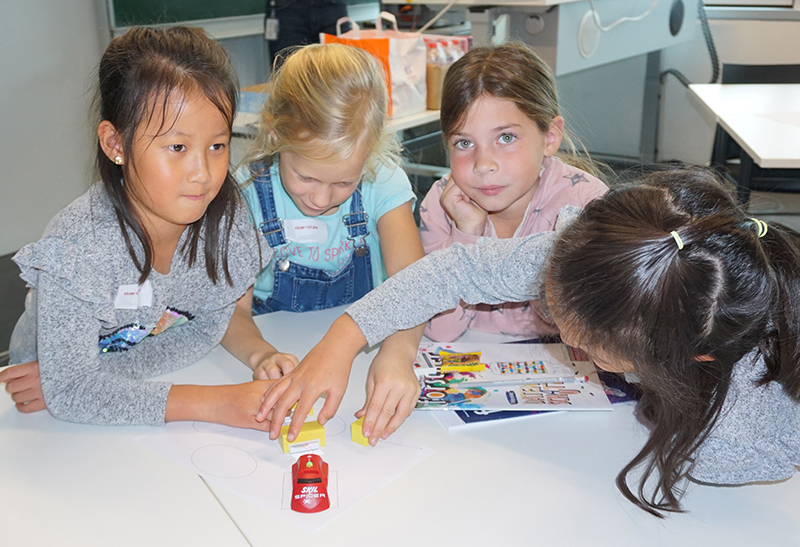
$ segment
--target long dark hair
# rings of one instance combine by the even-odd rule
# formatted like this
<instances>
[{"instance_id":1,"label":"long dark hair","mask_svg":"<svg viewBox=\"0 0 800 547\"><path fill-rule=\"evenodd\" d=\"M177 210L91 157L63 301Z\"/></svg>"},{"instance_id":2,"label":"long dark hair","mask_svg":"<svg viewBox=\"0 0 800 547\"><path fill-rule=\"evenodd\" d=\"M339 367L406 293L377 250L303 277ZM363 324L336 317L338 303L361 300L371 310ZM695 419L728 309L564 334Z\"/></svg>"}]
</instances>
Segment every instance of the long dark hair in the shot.
<instances>
[{"instance_id":1,"label":"long dark hair","mask_svg":"<svg viewBox=\"0 0 800 547\"><path fill-rule=\"evenodd\" d=\"M140 124L146 124L157 115L163 117L162 130L169 128L170 121L166 119L167 105L171 96L201 93L219 109L231 129L238 97L238 84L234 69L224 49L200 29L183 27L158 28L134 27L123 35L113 39L102 57L99 68L99 88L95 101L99 109L99 119L109 121L121 136L124 150L132 150L136 131ZM230 235L239 198L237 186L229 171L222 187L201 218L189 226L189 233L181 249L190 267L195 263L199 249L202 244L208 278L215 284L222 272L228 284L233 284L227 262ZM98 142L96 161L100 176L113 205L129 253L140 273L140 283L147 279L152 269L153 252L151 241L132 205L129 193L131 189L123 183L131 169L136 169L132 162L133 154L128 153L124 165L117 165L108 158ZM142 247L141 256L137 252L130 232Z\"/></svg>"},{"instance_id":2,"label":"long dark hair","mask_svg":"<svg viewBox=\"0 0 800 547\"><path fill-rule=\"evenodd\" d=\"M759 239L759 225L736 204L735 194L711 171L698 168L678 167L647 174L643 183L613 189L605 197L590 203L554 246L548 280L553 315L576 330L582 345L634 365L644 393L638 410L653 427L647 443L617 477L617 485L627 499L658 517L662 511L681 512L680 501L694 453L715 425L728 392L734 365L756 348L764 358L767 370L760 383L780 382L790 396L800 400L800 255L798 234L771 224ZM641 475L635 495L628 486L628 473L641 466Z\"/></svg>"}]
</instances>

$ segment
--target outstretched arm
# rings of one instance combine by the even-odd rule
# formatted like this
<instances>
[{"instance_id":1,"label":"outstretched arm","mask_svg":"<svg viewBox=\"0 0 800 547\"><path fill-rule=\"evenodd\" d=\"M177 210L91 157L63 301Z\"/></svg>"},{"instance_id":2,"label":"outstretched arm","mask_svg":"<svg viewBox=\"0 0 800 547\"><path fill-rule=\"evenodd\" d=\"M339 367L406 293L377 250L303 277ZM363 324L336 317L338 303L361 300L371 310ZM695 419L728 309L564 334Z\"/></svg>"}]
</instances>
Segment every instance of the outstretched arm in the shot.
<instances>
[{"instance_id":1,"label":"outstretched arm","mask_svg":"<svg viewBox=\"0 0 800 547\"><path fill-rule=\"evenodd\" d=\"M374 345L396 332L415 328L437 312L452 308L461 298L469 303L497 303L509 301L526 301L538 295L541 275L555 235L551 232L532 235L526 238L501 240L485 239L472 246L457 245L428 255L399 272L350 307L345 314L336 320L328 332L303 360L298 368L277 383L265 398L257 419L267 420L269 410L273 411L270 438L278 438L283 419L296 401L297 424L293 421L288 438L293 440L314 402L324 392L328 399L319 415L321 423L333 416L343 396L352 363L359 350L366 344ZM373 429L370 441L382 436Z\"/></svg>"},{"instance_id":2,"label":"outstretched arm","mask_svg":"<svg viewBox=\"0 0 800 547\"><path fill-rule=\"evenodd\" d=\"M274 380L257 380L240 384L212 386L188 385L172 385L168 395L165 413L165 422L180 421L200 421L221 424L236 427L266 430L268 425L255 419L263 394Z\"/></svg>"},{"instance_id":3,"label":"outstretched arm","mask_svg":"<svg viewBox=\"0 0 800 547\"><path fill-rule=\"evenodd\" d=\"M256 418L260 423L269 419L270 438L275 439L279 436L284 418L295 404L294 417L287 439L291 442L295 439L303 422L317 399L323 394L327 395L325 404L318 414L318 422L323 424L334 415L343 397L353 360L366 342L359 328L345 313L336 320L320 342L314 346L296 369L275 384L266 395Z\"/></svg>"},{"instance_id":4,"label":"outstretched arm","mask_svg":"<svg viewBox=\"0 0 800 547\"><path fill-rule=\"evenodd\" d=\"M553 232L545 232L517 239L481 239L474 245L455 245L428 255L397 274L350 307L347 312L361 329L369 345L376 344L396 331L415 327L437 313L455 307L461 299L468 304L520 302L538 298L547 258L557 235Z\"/></svg>"},{"instance_id":5,"label":"outstretched arm","mask_svg":"<svg viewBox=\"0 0 800 547\"><path fill-rule=\"evenodd\" d=\"M226 332L220 344L235 357L250 367L253 371L253 380L277 379L289 372L299 364L298 359L292 354L281 353L263 338L261 333L255 324L251 312L253 293L252 285L245 294L238 300Z\"/></svg>"},{"instance_id":6,"label":"outstretched arm","mask_svg":"<svg viewBox=\"0 0 800 547\"><path fill-rule=\"evenodd\" d=\"M355 415L364 417L363 433L373 446L381 439L385 439L399 427L413 410L420 392L420 386L413 369L413 364L423 332L424 324L393 334L385 340L370 367L367 380L365 405ZM391 277L424 256L421 240L414 220L411 201L383 214L378 223L381 248L387 273Z\"/></svg>"},{"instance_id":7,"label":"outstretched arm","mask_svg":"<svg viewBox=\"0 0 800 547\"><path fill-rule=\"evenodd\" d=\"M327 395L326 401L318 416L318 421L323 424L334 415L345 392L353 359L364 344L363 335L348 316L338 319L323 339L303 360L297 369L279 382L265 398L258 419L265 420L269 417L272 423L270 430L273 439L279 435L283 419L296 402L297 406L287 437L290 441L295 438L311 406L323 394ZM373 361L368 375L366 403L357 414L365 416L364 431L373 445L394 431L412 411L419 393L419 385L413 370L413 362L422 334L422 325L389 338ZM378 221L381 248L387 273L391 275L423 256L423 251L412 213L411 202L407 202L384 214Z\"/></svg>"}]
</instances>

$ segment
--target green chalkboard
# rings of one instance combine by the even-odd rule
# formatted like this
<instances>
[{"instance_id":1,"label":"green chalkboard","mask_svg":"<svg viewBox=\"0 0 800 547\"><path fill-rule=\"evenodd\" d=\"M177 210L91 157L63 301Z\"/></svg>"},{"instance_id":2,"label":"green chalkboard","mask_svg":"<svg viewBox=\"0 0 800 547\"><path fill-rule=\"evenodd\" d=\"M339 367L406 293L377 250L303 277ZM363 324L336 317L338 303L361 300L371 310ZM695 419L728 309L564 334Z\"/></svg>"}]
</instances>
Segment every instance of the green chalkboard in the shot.
<instances>
[{"instance_id":1,"label":"green chalkboard","mask_svg":"<svg viewBox=\"0 0 800 547\"><path fill-rule=\"evenodd\" d=\"M116 28L137 25L180 23L187 21L206 20L227 17L255 15L261 15L265 14L266 0L115 0L111 2L113 6L114 20ZM354 5L374 2L376 0L348 0L348 4Z\"/></svg>"},{"instance_id":2,"label":"green chalkboard","mask_svg":"<svg viewBox=\"0 0 800 547\"><path fill-rule=\"evenodd\" d=\"M265 0L115 0L113 3L115 27L125 27L135 25L179 23L189 21L214 19L224 17L242 16L260 14L264 14L265 6Z\"/></svg>"}]
</instances>

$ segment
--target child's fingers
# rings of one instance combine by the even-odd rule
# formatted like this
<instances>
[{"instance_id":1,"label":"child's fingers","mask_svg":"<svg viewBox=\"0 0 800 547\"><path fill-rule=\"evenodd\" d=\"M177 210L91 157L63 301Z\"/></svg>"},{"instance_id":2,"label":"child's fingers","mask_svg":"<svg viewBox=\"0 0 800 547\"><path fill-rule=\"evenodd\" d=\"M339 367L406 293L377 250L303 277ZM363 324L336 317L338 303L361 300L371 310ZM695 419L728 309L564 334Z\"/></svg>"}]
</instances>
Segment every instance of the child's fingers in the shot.
<instances>
[{"instance_id":1,"label":"child's fingers","mask_svg":"<svg viewBox=\"0 0 800 547\"><path fill-rule=\"evenodd\" d=\"M37 399L23 403L18 403L15 405L18 411L22 413L31 413L40 411L45 409L46 405L42 399Z\"/></svg>"},{"instance_id":2,"label":"child's fingers","mask_svg":"<svg viewBox=\"0 0 800 547\"><path fill-rule=\"evenodd\" d=\"M294 409L292 418L287 435L287 441L292 442L296 439L300 432L300 430L313 406L315 399L307 400L301 397ZM325 423L323 421L318 419L321 424Z\"/></svg>"},{"instance_id":3,"label":"child's fingers","mask_svg":"<svg viewBox=\"0 0 800 547\"><path fill-rule=\"evenodd\" d=\"M369 438L370 444L373 446L383 437L384 430L395 412L400 399L395 390L384 390L378 387L368 403L364 423L362 430L365 437Z\"/></svg>"},{"instance_id":4,"label":"child's fingers","mask_svg":"<svg viewBox=\"0 0 800 547\"><path fill-rule=\"evenodd\" d=\"M267 418L267 414L272 410L277 399L285 392L289 385L289 382L279 382L274 383L271 387L269 387L262 398L262 404L256 416L256 421L262 422Z\"/></svg>"},{"instance_id":5,"label":"child's fingers","mask_svg":"<svg viewBox=\"0 0 800 547\"><path fill-rule=\"evenodd\" d=\"M285 393L278 399L272 407L273 416L270 428L270 439L274 440L279 437L284 420L289 414L293 406L297 403L299 407L299 394L297 390L287 389ZM293 431L295 438L302 423L301 420L295 429L290 427L290 431ZM306 416L310 409L310 405L308 405L305 410ZM299 415L296 408L293 420Z\"/></svg>"},{"instance_id":6,"label":"child's fingers","mask_svg":"<svg viewBox=\"0 0 800 547\"><path fill-rule=\"evenodd\" d=\"M279 367L280 371L284 375L293 370L299 366L299 360L295 355L291 354L282 354L277 363Z\"/></svg>"},{"instance_id":7,"label":"child's fingers","mask_svg":"<svg viewBox=\"0 0 800 547\"><path fill-rule=\"evenodd\" d=\"M324 425L327 421L334 417L343 397L344 391L332 390L328 392L323 408L319 411L319 415L318 419L319 423Z\"/></svg>"},{"instance_id":8,"label":"child's fingers","mask_svg":"<svg viewBox=\"0 0 800 547\"><path fill-rule=\"evenodd\" d=\"M418 395L416 396L406 396L401 399L396 408L393 416L392 416L382 434L381 439L385 440L390 435L394 433L412 413L418 399Z\"/></svg>"},{"instance_id":9,"label":"child's fingers","mask_svg":"<svg viewBox=\"0 0 800 547\"><path fill-rule=\"evenodd\" d=\"M266 375L266 379L270 379L275 380L280 379L283 375L282 369L277 363L271 363L264 367L264 370Z\"/></svg>"},{"instance_id":10,"label":"child's fingers","mask_svg":"<svg viewBox=\"0 0 800 547\"><path fill-rule=\"evenodd\" d=\"M13 401L18 404L25 404L38 399L41 399L42 396L41 391L29 388L27 389L20 389L14 390L9 392Z\"/></svg>"},{"instance_id":11,"label":"child's fingers","mask_svg":"<svg viewBox=\"0 0 800 547\"><path fill-rule=\"evenodd\" d=\"M18 379L28 375L33 375L38 379L38 362L37 361L6 367L0 371L0 383L7 383L16 379Z\"/></svg>"}]
</instances>

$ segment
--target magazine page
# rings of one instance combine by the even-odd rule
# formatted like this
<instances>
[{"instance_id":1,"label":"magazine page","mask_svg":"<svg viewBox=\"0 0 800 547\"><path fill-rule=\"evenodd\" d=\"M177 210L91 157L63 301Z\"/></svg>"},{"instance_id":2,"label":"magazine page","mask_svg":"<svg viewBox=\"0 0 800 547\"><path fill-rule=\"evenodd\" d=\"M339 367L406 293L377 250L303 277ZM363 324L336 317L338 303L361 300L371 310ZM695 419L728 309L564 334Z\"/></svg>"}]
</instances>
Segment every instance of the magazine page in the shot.
<instances>
[{"instance_id":1,"label":"magazine page","mask_svg":"<svg viewBox=\"0 0 800 547\"><path fill-rule=\"evenodd\" d=\"M460 343L447 344L427 343L420 347L416 366L422 389L416 408L430 410L585 410L609 410L611 406L593 365L583 353L563 344L482 344Z\"/></svg>"}]
</instances>

